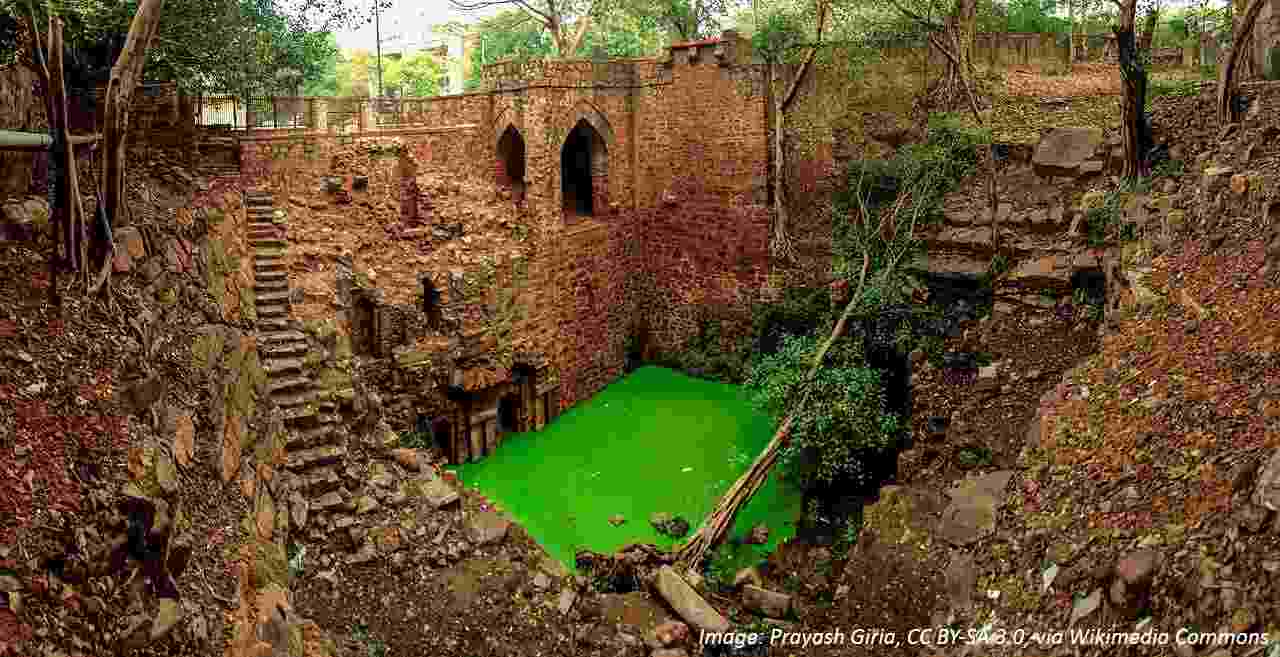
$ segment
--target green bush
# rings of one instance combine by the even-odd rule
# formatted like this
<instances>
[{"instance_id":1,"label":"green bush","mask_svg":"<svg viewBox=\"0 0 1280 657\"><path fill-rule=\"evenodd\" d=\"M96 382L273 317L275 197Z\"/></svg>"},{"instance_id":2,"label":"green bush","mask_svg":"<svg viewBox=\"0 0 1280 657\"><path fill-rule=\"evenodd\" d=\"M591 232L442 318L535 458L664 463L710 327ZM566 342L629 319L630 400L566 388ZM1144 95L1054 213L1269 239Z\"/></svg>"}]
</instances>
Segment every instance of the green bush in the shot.
<instances>
[{"instance_id":1,"label":"green bush","mask_svg":"<svg viewBox=\"0 0 1280 657\"><path fill-rule=\"evenodd\" d=\"M776 354L760 356L752 367L746 385L761 409L779 418L792 413L791 439L779 458L788 472L805 491L849 483L860 485L871 483L871 464L889 453L894 446L900 420L886 409L886 401L879 371L867 367L860 346L853 340L839 340L827 354L826 364L812 380L804 381L810 364L820 346L818 338L811 334L803 337L787 336Z\"/></svg>"},{"instance_id":2,"label":"green bush","mask_svg":"<svg viewBox=\"0 0 1280 657\"><path fill-rule=\"evenodd\" d=\"M868 225L875 226L879 223L864 221L864 216L878 218L904 193L909 194L907 207L899 212L899 217L910 215L918 218L920 224L941 222L944 199L962 180L976 171L992 141L990 130L971 129L953 114L936 114L930 118L928 141L904 146L889 160L852 161L846 169L846 184L832 195L834 249L836 274L854 280L860 271L863 251L870 246L870 272L884 269L889 254L897 245L890 241L869 240L862 234Z\"/></svg>"}]
</instances>

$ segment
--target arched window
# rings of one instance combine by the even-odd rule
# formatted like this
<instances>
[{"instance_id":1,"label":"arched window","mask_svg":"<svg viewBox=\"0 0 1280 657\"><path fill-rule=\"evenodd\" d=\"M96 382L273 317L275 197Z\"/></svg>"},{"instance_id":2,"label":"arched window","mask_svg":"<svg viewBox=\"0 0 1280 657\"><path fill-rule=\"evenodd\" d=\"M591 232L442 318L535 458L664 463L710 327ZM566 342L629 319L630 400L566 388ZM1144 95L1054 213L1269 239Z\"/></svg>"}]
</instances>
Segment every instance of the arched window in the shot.
<instances>
[{"instance_id":1,"label":"arched window","mask_svg":"<svg viewBox=\"0 0 1280 657\"><path fill-rule=\"evenodd\" d=\"M525 178L525 162L526 154L524 141L518 130L512 125L508 125L499 140L497 147L498 162L496 164L496 182L501 186L517 189L523 189Z\"/></svg>"},{"instance_id":2,"label":"arched window","mask_svg":"<svg viewBox=\"0 0 1280 657\"><path fill-rule=\"evenodd\" d=\"M580 119L567 136L561 152L561 180L563 207L567 224L571 223L582 217L591 217L606 210L603 206L606 198L608 157L605 141L587 119Z\"/></svg>"}]
</instances>

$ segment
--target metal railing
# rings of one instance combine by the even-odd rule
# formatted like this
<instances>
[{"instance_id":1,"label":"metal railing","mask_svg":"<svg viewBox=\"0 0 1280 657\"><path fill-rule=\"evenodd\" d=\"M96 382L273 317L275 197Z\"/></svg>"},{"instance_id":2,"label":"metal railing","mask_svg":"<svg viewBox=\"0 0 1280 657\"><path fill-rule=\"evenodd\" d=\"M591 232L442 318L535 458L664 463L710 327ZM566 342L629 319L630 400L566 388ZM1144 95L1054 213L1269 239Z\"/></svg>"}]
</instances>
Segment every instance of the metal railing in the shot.
<instances>
[{"instance_id":1,"label":"metal railing","mask_svg":"<svg viewBox=\"0 0 1280 657\"><path fill-rule=\"evenodd\" d=\"M224 130L301 129L324 130L337 133L351 133L384 128L427 125L433 98L314 97L282 96L250 97L247 104L242 96L230 95L212 95L197 98L195 114L197 126Z\"/></svg>"}]
</instances>

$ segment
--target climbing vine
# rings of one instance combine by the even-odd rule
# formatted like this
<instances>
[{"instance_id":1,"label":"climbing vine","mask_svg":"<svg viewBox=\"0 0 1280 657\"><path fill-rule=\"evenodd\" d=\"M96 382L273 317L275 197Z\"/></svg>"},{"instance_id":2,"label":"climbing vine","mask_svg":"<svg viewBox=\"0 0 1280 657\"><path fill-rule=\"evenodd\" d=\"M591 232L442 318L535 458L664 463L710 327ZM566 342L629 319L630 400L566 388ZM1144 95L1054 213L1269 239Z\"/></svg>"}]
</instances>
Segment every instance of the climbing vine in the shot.
<instances>
[{"instance_id":1,"label":"climbing vine","mask_svg":"<svg viewBox=\"0 0 1280 657\"><path fill-rule=\"evenodd\" d=\"M497 342L497 357L500 364L507 369L514 365L514 343L515 325L527 317L524 307L517 302L514 290L510 288L501 288L497 294L497 299L488 323L487 329Z\"/></svg>"},{"instance_id":2,"label":"climbing vine","mask_svg":"<svg viewBox=\"0 0 1280 657\"><path fill-rule=\"evenodd\" d=\"M482 257L478 270L464 274L464 293L467 298L477 300L485 294L493 285L496 279L497 264L495 258L489 254Z\"/></svg>"}]
</instances>

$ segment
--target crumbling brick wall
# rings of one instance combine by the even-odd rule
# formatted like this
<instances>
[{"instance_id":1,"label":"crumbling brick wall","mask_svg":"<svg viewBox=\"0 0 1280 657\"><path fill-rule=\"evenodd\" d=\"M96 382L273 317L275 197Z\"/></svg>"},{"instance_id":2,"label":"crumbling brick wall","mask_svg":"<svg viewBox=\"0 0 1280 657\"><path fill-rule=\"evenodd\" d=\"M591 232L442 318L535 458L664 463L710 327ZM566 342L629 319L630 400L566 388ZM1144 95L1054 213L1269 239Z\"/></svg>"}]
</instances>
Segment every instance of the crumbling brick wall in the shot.
<instances>
[{"instance_id":1,"label":"crumbling brick wall","mask_svg":"<svg viewBox=\"0 0 1280 657\"><path fill-rule=\"evenodd\" d=\"M421 115L439 121L434 126L381 131L352 138L316 133L250 135L243 141L242 172L248 182L303 196L289 216L290 235L323 232L326 213L339 212L349 221L386 231L385 238L360 242L356 271L380 249L396 249L441 292L451 322L447 329L427 327L421 306L422 283L398 273L381 271L369 284L387 294L378 304L379 356L393 357L412 370L466 362L468 380L507 376L517 353L548 361L537 387L557 383L560 408L593 395L624 371L627 336L645 330L651 353L681 349L707 312L737 319L738 328L749 327L749 306L769 280L768 121L764 68L750 62L744 43L731 36L674 46L668 58L601 62L574 60L503 64L487 71L489 92L422 102ZM498 145L510 130L518 134L524 153L523 189L515 190ZM566 185L562 173L575 165L591 186L590 217L564 211L566 197L585 192ZM355 191L349 174L341 186L350 203L319 190L336 162L369 178L367 191ZM363 145L391 141L403 145L395 157L378 159L362 154ZM492 270L484 293L464 297L461 292L486 266ZM456 354L477 349L491 352L481 358ZM421 394L413 382L396 394ZM489 374L476 371L474 363L488 363ZM481 185L491 197L475 198Z\"/></svg>"}]
</instances>

